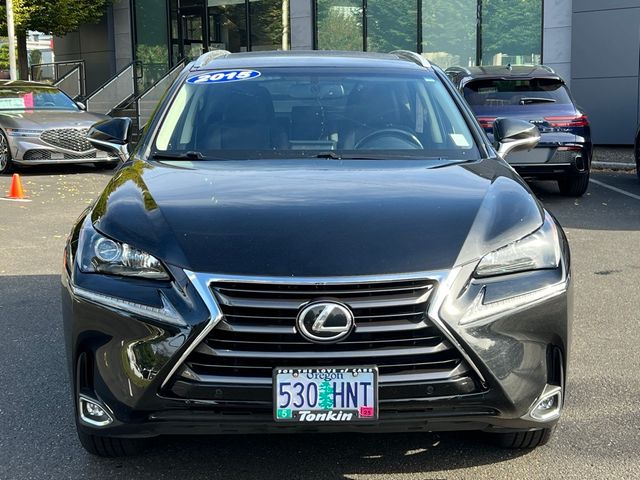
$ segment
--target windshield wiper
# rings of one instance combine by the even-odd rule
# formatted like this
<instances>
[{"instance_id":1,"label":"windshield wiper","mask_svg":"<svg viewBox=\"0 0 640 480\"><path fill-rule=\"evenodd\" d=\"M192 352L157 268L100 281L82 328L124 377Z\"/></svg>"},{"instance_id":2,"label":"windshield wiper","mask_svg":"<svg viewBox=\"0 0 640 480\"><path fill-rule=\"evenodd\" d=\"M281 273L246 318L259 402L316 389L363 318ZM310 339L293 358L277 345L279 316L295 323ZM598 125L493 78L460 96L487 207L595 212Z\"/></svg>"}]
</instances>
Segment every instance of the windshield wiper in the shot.
<instances>
[{"instance_id":1,"label":"windshield wiper","mask_svg":"<svg viewBox=\"0 0 640 480\"><path fill-rule=\"evenodd\" d=\"M152 159L165 160L184 160L195 161L208 159L203 156L201 152L195 151L177 152L165 151L163 152L157 151L152 154Z\"/></svg>"},{"instance_id":2,"label":"windshield wiper","mask_svg":"<svg viewBox=\"0 0 640 480\"><path fill-rule=\"evenodd\" d=\"M556 101L557 100L551 98L537 97L522 97L519 102L522 105L533 103L555 103Z\"/></svg>"},{"instance_id":3,"label":"windshield wiper","mask_svg":"<svg viewBox=\"0 0 640 480\"><path fill-rule=\"evenodd\" d=\"M325 159L348 160L445 160L444 158L436 157L425 157L418 154L412 155L404 155L392 153L393 154L385 154L383 153L379 154L365 153L361 154L357 153L337 153L333 151L326 151L313 156L313 158Z\"/></svg>"}]
</instances>

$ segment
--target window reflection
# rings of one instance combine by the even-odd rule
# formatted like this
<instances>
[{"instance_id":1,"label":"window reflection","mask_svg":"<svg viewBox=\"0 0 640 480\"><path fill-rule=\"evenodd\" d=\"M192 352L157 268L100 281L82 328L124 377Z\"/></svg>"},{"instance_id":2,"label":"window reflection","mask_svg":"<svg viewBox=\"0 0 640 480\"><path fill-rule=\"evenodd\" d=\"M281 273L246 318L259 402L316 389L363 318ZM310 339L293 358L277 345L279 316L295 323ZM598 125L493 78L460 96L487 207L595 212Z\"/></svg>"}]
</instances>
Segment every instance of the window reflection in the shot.
<instances>
[{"instance_id":1,"label":"window reflection","mask_svg":"<svg viewBox=\"0 0 640 480\"><path fill-rule=\"evenodd\" d=\"M430 60L445 68L456 65L463 66L472 66L476 64L477 0L426 0L423 4L422 29L423 33L423 53Z\"/></svg>"},{"instance_id":2,"label":"window reflection","mask_svg":"<svg viewBox=\"0 0 640 480\"><path fill-rule=\"evenodd\" d=\"M167 32L166 0L147 0L145 1L136 1L135 6L136 40L136 59L142 63L142 77L140 87L144 88L152 84L165 73L169 64L169 58Z\"/></svg>"},{"instance_id":3,"label":"window reflection","mask_svg":"<svg viewBox=\"0 0 640 480\"><path fill-rule=\"evenodd\" d=\"M398 49L415 50L417 43L417 0L395 0L391 3L387 0L368 0L367 5L367 50L372 51L387 52Z\"/></svg>"},{"instance_id":4,"label":"window reflection","mask_svg":"<svg viewBox=\"0 0 640 480\"><path fill-rule=\"evenodd\" d=\"M342 50L363 51L363 13L362 2L359 0L317 0L317 8L316 12L317 26L317 48L321 50Z\"/></svg>"},{"instance_id":5,"label":"window reflection","mask_svg":"<svg viewBox=\"0 0 640 480\"><path fill-rule=\"evenodd\" d=\"M246 12L245 0L208 0L209 36L209 49L222 49L234 52L247 51Z\"/></svg>"},{"instance_id":6,"label":"window reflection","mask_svg":"<svg viewBox=\"0 0 640 480\"><path fill-rule=\"evenodd\" d=\"M316 48L323 50L364 50L386 52L397 49L419 50L424 56L444 68L455 65L470 66L478 64L537 64L541 62L542 0L323 0L316 0ZM366 42L362 39L365 31L367 36ZM478 45L482 45L482 50L478 52Z\"/></svg>"},{"instance_id":7,"label":"window reflection","mask_svg":"<svg viewBox=\"0 0 640 480\"><path fill-rule=\"evenodd\" d=\"M266 50L289 50L289 0L250 0L250 7L251 31L251 47L253 51Z\"/></svg>"},{"instance_id":8,"label":"window reflection","mask_svg":"<svg viewBox=\"0 0 640 480\"><path fill-rule=\"evenodd\" d=\"M541 0L520 0L516 2L512 0L482 0L482 52L481 61L482 65L533 64L539 64L541 60L541 39L542 31Z\"/></svg>"}]
</instances>

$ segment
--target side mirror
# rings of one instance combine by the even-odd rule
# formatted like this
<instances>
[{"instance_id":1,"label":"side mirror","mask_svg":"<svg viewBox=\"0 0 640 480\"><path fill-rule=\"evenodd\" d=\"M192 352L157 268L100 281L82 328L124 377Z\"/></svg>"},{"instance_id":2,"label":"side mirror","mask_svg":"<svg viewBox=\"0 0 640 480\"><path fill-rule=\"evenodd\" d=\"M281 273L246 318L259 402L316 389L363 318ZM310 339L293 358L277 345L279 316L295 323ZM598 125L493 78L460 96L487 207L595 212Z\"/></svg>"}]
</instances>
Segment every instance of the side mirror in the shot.
<instances>
[{"instance_id":1,"label":"side mirror","mask_svg":"<svg viewBox=\"0 0 640 480\"><path fill-rule=\"evenodd\" d=\"M493 125L493 133L498 152L504 159L509 153L513 152L533 149L540 140L540 133L537 127L526 120L522 120L509 118L497 118Z\"/></svg>"},{"instance_id":2,"label":"side mirror","mask_svg":"<svg viewBox=\"0 0 640 480\"><path fill-rule=\"evenodd\" d=\"M75 102L79 109L83 111L86 111L86 105L83 103L79 101L77 101Z\"/></svg>"},{"instance_id":3,"label":"side mirror","mask_svg":"<svg viewBox=\"0 0 640 480\"><path fill-rule=\"evenodd\" d=\"M123 161L127 161L129 154L128 149L131 133L131 119L126 117L120 117L118 118L112 118L104 120L93 125L88 132L87 139L95 148L117 155Z\"/></svg>"}]
</instances>

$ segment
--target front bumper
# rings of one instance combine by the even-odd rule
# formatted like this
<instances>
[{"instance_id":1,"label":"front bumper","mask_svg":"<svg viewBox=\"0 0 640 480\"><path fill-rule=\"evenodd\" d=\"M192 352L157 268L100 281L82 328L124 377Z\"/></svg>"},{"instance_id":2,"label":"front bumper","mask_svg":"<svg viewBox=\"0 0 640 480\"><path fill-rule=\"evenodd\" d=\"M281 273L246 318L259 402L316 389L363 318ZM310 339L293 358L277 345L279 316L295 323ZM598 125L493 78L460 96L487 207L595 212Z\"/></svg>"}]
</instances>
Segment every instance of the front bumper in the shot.
<instances>
[{"instance_id":1,"label":"front bumper","mask_svg":"<svg viewBox=\"0 0 640 480\"><path fill-rule=\"evenodd\" d=\"M485 286L468 281L474 265L439 274L437 292L429 307L429 315L470 365L471 374L449 381L428 381L380 384L380 420L369 424L349 425L276 424L273 420L271 384L230 385L223 382L203 384L178 375L184 361L222 317L216 301L207 288L208 275L195 277L175 268L171 268L175 281L161 284L143 280L108 278L74 271L72 282L68 271L63 274L63 314L69 366L74 383L74 397L83 394L107 407L115 420L107 426L97 427L80 422L79 427L98 435L146 437L164 434L196 434L309 431L353 431L528 430L554 425L558 416L542 421L532 418L529 413L549 384L564 388L571 310L571 287L567 252L561 268L529 275L510 276L508 288L503 280ZM511 309L488 318L462 325L456 311L460 305L446 301L450 292L464 289L467 293L458 298L469 303L475 293L484 288L484 296L500 302L519 282L529 289L557 285L553 293L519 309ZM171 303L181 320L172 323L146 318L143 312L131 312L115 304L107 305L78 293L79 288L113 298L122 297L161 309L166 301Z\"/></svg>"},{"instance_id":2,"label":"front bumper","mask_svg":"<svg viewBox=\"0 0 640 480\"><path fill-rule=\"evenodd\" d=\"M117 163L119 159L105 152L91 148L83 151L78 151L59 147L50 144L38 137L16 137L8 136L9 146L12 156L12 161L17 164L24 165L62 164L92 163L94 162Z\"/></svg>"}]
</instances>

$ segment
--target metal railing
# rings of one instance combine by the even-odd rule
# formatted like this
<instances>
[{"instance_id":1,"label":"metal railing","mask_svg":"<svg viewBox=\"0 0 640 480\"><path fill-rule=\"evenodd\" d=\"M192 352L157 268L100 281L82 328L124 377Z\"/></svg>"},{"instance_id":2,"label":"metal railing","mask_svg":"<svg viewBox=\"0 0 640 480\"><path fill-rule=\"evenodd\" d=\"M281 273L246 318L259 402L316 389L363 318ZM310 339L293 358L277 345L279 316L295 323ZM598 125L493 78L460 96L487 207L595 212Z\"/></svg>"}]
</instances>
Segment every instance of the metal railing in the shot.
<instances>
[{"instance_id":1,"label":"metal railing","mask_svg":"<svg viewBox=\"0 0 640 480\"><path fill-rule=\"evenodd\" d=\"M127 100L134 96L136 92L136 63L132 62L124 68L108 81L86 98L85 103L88 111L105 114L109 114L113 110Z\"/></svg>"},{"instance_id":2,"label":"metal railing","mask_svg":"<svg viewBox=\"0 0 640 480\"><path fill-rule=\"evenodd\" d=\"M35 64L30 67L31 80L54 84L60 88L74 99L83 97L86 93L85 60L74 60L72 61L65 61Z\"/></svg>"},{"instance_id":3,"label":"metal railing","mask_svg":"<svg viewBox=\"0 0 640 480\"><path fill-rule=\"evenodd\" d=\"M138 120L138 127L141 131L149 120L159 101L167 90L178 76L184 67L187 60L183 59L173 67L136 99L136 105Z\"/></svg>"},{"instance_id":4,"label":"metal railing","mask_svg":"<svg viewBox=\"0 0 640 480\"><path fill-rule=\"evenodd\" d=\"M84 80L82 65L78 65L54 83L54 85L71 97L72 99L77 100L85 95L83 78Z\"/></svg>"}]
</instances>

